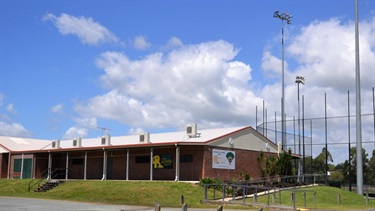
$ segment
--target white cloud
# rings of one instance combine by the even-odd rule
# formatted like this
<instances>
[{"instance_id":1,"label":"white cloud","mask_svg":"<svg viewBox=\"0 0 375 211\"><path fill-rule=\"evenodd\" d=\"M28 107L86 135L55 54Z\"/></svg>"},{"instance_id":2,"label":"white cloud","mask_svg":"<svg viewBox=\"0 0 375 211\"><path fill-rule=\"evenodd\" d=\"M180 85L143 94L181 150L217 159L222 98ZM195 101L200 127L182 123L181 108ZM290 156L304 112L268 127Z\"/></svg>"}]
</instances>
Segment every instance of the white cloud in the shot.
<instances>
[{"instance_id":1,"label":"white cloud","mask_svg":"<svg viewBox=\"0 0 375 211\"><path fill-rule=\"evenodd\" d=\"M51 108L51 112L54 113L63 113L64 105L65 104L58 104L56 105Z\"/></svg>"},{"instance_id":2,"label":"white cloud","mask_svg":"<svg viewBox=\"0 0 375 211\"><path fill-rule=\"evenodd\" d=\"M179 47L183 46L183 42L177 37L174 36L170 38L167 44L167 46L168 48Z\"/></svg>"},{"instance_id":3,"label":"white cloud","mask_svg":"<svg viewBox=\"0 0 375 211\"><path fill-rule=\"evenodd\" d=\"M134 38L133 45L136 49L143 50L144 50L150 47L152 45L147 41L147 37L143 36L144 35L139 35Z\"/></svg>"},{"instance_id":4,"label":"white cloud","mask_svg":"<svg viewBox=\"0 0 375 211\"><path fill-rule=\"evenodd\" d=\"M297 34L286 42L285 60L286 64L285 73L285 94L287 119L297 118L298 113L296 75L301 75L307 78L306 84L300 86L300 100L302 104L302 94L305 98L305 118L323 118L325 114L325 92L327 97L327 117L335 117L347 115L348 90L350 90L350 101L351 115L355 114L355 55L354 22L343 22L339 19L334 18L324 21L316 21L301 29ZM375 17L370 20L360 22L360 54L362 109L362 114L372 113L372 88L375 83ZM281 59L275 56L280 55L279 51L274 56L271 49L266 49L263 55L262 66L265 76L272 76L277 75L275 83L266 85L260 93L265 99L268 111L277 111L279 121L280 119L281 84ZM334 119L328 118L328 143L342 143L333 148L330 144L329 150L339 159L334 162L342 162L342 151L348 139L347 118L338 118ZM315 144L324 142L324 120L315 119L313 123L314 131L313 138ZM373 129L367 126L373 124L373 120L366 116L362 118L363 132L363 140L372 140ZM314 150L314 156L321 152L321 145L315 145ZM355 135L355 119L352 117L352 136ZM293 129L292 121L290 122L289 131ZM373 146L363 144L364 148ZM304 129L309 130L309 125ZM268 119L273 119L273 115ZM351 137L353 141L356 137Z\"/></svg>"},{"instance_id":5,"label":"white cloud","mask_svg":"<svg viewBox=\"0 0 375 211\"><path fill-rule=\"evenodd\" d=\"M74 127L70 127L65 133L63 138L66 139L71 139L75 138L80 137L82 138L87 136L88 132L89 131L85 128Z\"/></svg>"},{"instance_id":6,"label":"white cloud","mask_svg":"<svg viewBox=\"0 0 375 211\"><path fill-rule=\"evenodd\" d=\"M221 40L217 41L182 46L165 55L161 53L151 54L140 60L131 60L121 52L105 52L97 60L97 66L106 72L101 78L105 88L109 89L108 93L92 98L85 103L76 106L76 110L84 116L92 116L99 118L115 120L131 126L144 128L151 127L157 128L166 127L181 127L192 122L198 122L207 126L214 125L222 125L245 124L249 122L248 116L249 110L254 108L256 103L262 102L249 89L248 83L251 79L251 66L238 61L232 61L239 51L230 43Z\"/></svg>"},{"instance_id":7,"label":"white cloud","mask_svg":"<svg viewBox=\"0 0 375 211\"><path fill-rule=\"evenodd\" d=\"M306 109L311 117L321 117L324 104L324 93L327 93L329 106L333 108L330 112L330 115L344 115L347 108L343 106L347 100L347 92L349 89L352 95L355 91L355 60L354 23L350 22L342 23L339 19L334 18L324 21L316 21L303 28L296 34L294 38L290 38L286 43L285 62L285 80L286 110L287 116L293 117L297 110L297 86L295 82L296 75L301 75L307 78L306 85L300 85L300 91L306 98ZM360 37L361 79L362 91L363 95L370 96L371 88L375 83L375 55L374 50L375 44L374 40L375 34L375 18L360 23ZM264 87L262 92L268 104L272 106L272 110L280 111L279 107L281 96L281 59L273 55L271 51L268 49L263 53L262 66L265 76L276 78L275 84L269 84ZM367 98L367 105L371 104ZM293 66L287 65L293 63Z\"/></svg>"},{"instance_id":8,"label":"white cloud","mask_svg":"<svg viewBox=\"0 0 375 211\"><path fill-rule=\"evenodd\" d=\"M327 21L317 21L312 23L306 27L302 28L301 33L296 36L288 48L288 52L299 64L297 71L308 78L311 85L323 87L333 87L340 90L345 91L354 87L355 75L355 53L354 30L354 22L342 23L337 19L331 19ZM374 29L375 18L368 22L361 22L360 27L360 46L361 68L361 76L368 76L363 78L363 85L368 88L374 85L374 65L375 61L374 46L374 40L375 34Z\"/></svg>"},{"instance_id":9,"label":"white cloud","mask_svg":"<svg viewBox=\"0 0 375 211\"><path fill-rule=\"evenodd\" d=\"M63 13L58 16L53 15L55 14L49 13L43 16L43 21L49 21L53 22L56 27L57 27L61 34L66 35L70 34L78 36L80 40L83 44L92 45L96 45L100 43L111 42L120 42L120 40L110 31L99 23L94 21L92 18L82 17L77 17L73 16Z\"/></svg>"},{"instance_id":10,"label":"white cloud","mask_svg":"<svg viewBox=\"0 0 375 211\"><path fill-rule=\"evenodd\" d=\"M145 132L142 128L136 127L138 128L132 128L129 130L129 134L136 135L140 134L144 132Z\"/></svg>"},{"instance_id":11,"label":"white cloud","mask_svg":"<svg viewBox=\"0 0 375 211\"><path fill-rule=\"evenodd\" d=\"M8 123L1 121L0 122L0 135L6 136L23 137L31 137L32 135L32 133L26 129L21 124L17 123Z\"/></svg>"},{"instance_id":12,"label":"white cloud","mask_svg":"<svg viewBox=\"0 0 375 211\"><path fill-rule=\"evenodd\" d=\"M14 109L14 104L11 103L7 105L7 111L13 114L17 114L17 112L15 108Z\"/></svg>"},{"instance_id":13,"label":"white cloud","mask_svg":"<svg viewBox=\"0 0 375 211\"><path fill-rule=\"evenodd\" d=\"M74 118L74 121L79 125L82 127L89 128L96 128L98 127L97 123L97 119L93 117L88 117L86 118Z\"/></svg>"}]
</instances>

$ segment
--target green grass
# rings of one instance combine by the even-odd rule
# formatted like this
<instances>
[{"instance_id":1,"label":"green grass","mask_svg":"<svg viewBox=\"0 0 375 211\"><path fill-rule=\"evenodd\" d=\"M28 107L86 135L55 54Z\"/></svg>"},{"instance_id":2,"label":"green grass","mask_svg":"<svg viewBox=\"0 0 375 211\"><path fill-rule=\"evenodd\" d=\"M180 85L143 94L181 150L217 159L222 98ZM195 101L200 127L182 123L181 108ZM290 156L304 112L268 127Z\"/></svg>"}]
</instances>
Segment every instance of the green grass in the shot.
<instances>
[{"instance_id":1,"label":"green grass","mask_svg":"<svg viewBox=\"0 0 375 211\"><path fill-rule=\"evenodd\" d=\"M20 197L39 198L54 199L103 203L148 206L153 207L157 203L164 207L181 207L181 195L184 195L184 202L188 204L189 207L200 208L213 208L218 205L202 204L200 202L203 198L203 188L195 184L179 182L133 181L93 181L89 180L83 181L71 181L64 183L53 189L45 193L28 192L28 184L31 180L26 179L22 180L16 180L0 179L0 196L9 196ZM244 208L244 206L229 205L224 207L236 208L240 207Z\"/></svg>"},{"instance_id":2,"label":"green grass","mask_svg":"<svg viewBox=\"0 0 375 211\"><path fill-rule=\"evenodd\" d=\"M7 196L37 198L68 200L77 201L96 202L114 204L136 205L153 207L157 202L163 207L181 207L180 200L182 194L189 207L196 208L215 208L219 205L200 204L204 194L204 189L196 184L177 182L145 181L93 181L89 180L85 181L69 181L45 193L28 192L28 183L32 180L16 180L0 179L0 196ZM375 200L370 200L369 206L365 206L365 201L363 197L355 193L336 188L324 186L318 186L299 190L309 190L306 195L307 208L319 209L352 210L362 210L375 208ZM282 191L282 205L293 206L290 200L291 191ZM304 202L303 193L299 192L296 194L297 208L303 208ZM224 205L223 208L251 208L255 209L257 208L246 206ZM258 198L258 202L267 204L268 197L264 196ZM213 197L213 189L209 188L208 195L209 199ZM341 205L337 204L337 196L339 193L341 197ZM275 193L275 200L278 205L279 199L279 194ZM311 191L316 191L315 203ZM252 203L254 199L250 198L245 201ZM220 191L216 191L216 196L221 195ZM272 196L270 196L270 203L272 206Z\"/></svg>"},{"instance_id":3,"label":"green grass","mask_svg":"<svg viewBox=\"0 0 375 211\"><path fill-rule=\"evenodd\" d=\"M295 193L296 205L297 208L305 208L304 205L305 202L304 197L304 190L306 190L306 208L313 209L321 209L344 210L358 210L375 209L375 199L369 200L369 204L367 207L366 204L365 197L357 194L357 193L347 191L343 189L326 186L316 186L312 187L297 189ZM291 196L292 190L282 191L281 194L282 204L288 206L294 206L291 200ZM273 197L275 197L275 202L279 205L279 194L278 192L270 196L270 204L273 204ZM268 203L268 196L263 196L259 198L258 202L263 203ZM340 194L340 205L338 198ZM250 202L250 198L246 200ZM313 196L315 191L315 197ZM251 198L251 203L253 200Z\"/></svg>"}]
</instances>

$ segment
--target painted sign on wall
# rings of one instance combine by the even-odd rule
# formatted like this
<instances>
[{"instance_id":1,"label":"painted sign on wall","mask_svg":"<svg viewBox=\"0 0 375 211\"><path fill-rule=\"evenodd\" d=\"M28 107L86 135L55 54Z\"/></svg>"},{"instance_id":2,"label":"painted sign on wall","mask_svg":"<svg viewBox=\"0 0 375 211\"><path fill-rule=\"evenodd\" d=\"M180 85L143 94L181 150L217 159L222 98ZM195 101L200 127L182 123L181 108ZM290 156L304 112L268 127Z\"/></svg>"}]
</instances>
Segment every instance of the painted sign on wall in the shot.
<instances>
[{"instance_id":1,"label":"painted sign on wall","mask_svg":"<svg viewBox=\"0 0 375 211\"><path fill-rule=\"evenodd\" d=\"M212 151L212 168L223 169L235 169L235 151L220 150L214 149Z\"/></svg>"},{"instance_id":2,"label":"painted sign on wall","mask_svg":"<svg viewBox=\"0 0 375 211\"><path fill-rule=\"evenodd\" d=\"M163 154L161 155L154 155L153 158L153 167L156 168L164 168L169 169L173 168L173 159L172 155L168 154Z\"/></svg>"}]
</instances>

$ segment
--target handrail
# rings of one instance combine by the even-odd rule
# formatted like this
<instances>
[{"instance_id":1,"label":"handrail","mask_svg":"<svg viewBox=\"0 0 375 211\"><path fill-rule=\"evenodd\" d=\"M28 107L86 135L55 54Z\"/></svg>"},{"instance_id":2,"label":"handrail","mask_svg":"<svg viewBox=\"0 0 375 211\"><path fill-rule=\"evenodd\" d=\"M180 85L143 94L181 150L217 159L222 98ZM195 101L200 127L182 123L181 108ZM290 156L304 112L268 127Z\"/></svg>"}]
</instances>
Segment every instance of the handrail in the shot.
<instances>
[{"instance_id":1,"label":"handrail","mask_svg":"<svg viewBox=\"0 0 375 211\"><path fill-rule=\"evenodd\" d=\"M58 171L62 169L63 168L57 168L51 171L51 170L52 169L48 168L41 173L42 177L36 182L33 185L32 183L37 179L33 179L33 180L29 182L28 189L29 192L37 184L39 189L41 182L47 179L46 183L55 178L60 174L57 173L56 175L56 171Z\"/></svg>"},{"instance_id":2,"label":"handrail","mask_svg":"<svg viewBox=\"0 0 375 211\"><path fill-rule=\"evenodd\" d=\"M48 168L41 173L42 176L36 183L32 184L36 179L31 180L28 185L28 190L30 193L31 188L35 186L37 183L39 188L39 184L48 177L48 174L49 168Z\"/></svg>"}]
</instances>

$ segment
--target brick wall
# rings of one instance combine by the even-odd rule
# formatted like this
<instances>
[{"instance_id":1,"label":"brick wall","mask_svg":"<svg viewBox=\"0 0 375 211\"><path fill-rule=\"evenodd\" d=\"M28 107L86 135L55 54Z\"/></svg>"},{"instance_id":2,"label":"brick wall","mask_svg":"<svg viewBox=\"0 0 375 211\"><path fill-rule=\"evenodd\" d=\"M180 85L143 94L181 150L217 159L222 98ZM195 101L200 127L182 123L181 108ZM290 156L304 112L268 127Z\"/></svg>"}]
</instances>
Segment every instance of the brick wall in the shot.
<instances>
[{"instance_id":1,"label":"brick wall","mask_svg":"<svg viewBox=\"0 0 375 211\"><path fill-rule=\"evenodd\" d=\"M236 149L228 148L211 148L208 146L206 146L204 152L204 169L201 177L207 177L219 179L226 181L230 181L234 180L237 181L245 179L239 175L244 174L250 174L251 178L260 178L261 174L257 162L257 157L260 153L257 151L253 151ZM216 169L212 168L212 152L211 154L212 149L219 149L224 150L235 151L236 159L235 168L234 170L224 169ZM266 157L269 153L264 153ZM272 154L276 156L278 154Z\"/></svg>"}]
</instances>

